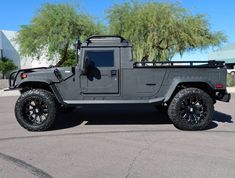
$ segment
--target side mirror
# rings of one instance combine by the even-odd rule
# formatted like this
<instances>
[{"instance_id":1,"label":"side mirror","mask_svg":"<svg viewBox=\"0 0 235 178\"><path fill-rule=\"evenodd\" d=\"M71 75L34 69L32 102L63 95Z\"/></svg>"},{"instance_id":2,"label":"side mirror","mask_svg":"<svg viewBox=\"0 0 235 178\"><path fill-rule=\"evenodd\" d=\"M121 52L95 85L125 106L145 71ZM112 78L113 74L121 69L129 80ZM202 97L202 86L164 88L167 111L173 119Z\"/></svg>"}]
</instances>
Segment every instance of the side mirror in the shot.
<instances>
[{"instance_id":1,"label":"side mirror","mask_svg":"<svg viewBox=\"0 0 235 178\"><path fill-rule=\"evenodd\" d=\"M75 74L75 67L74 66L70 69L72 69L72 73Z\"/></svg>"},{"instance_id":2,"label":"side mirror","mask_svg":"<svg viewBox=\"0 0 235 178\"><path fill-rule=\"evenodd\" d=\"M84 60L83 69L83 74L85 74L85 75L89 73L90 67L91 69L92 64L89 58L86 56Z\"/></svg>"},{"instance_id":3,"label":"side mirror","mask_svg":"<svg viewBox=\"0 0 235 178\"><path fill-rule=\"evenodd\" d=\"M76 50L80 50L82 42L81 44L81 42L79 38L78 38L74 44L75 51Z\"/></svg>"},{"instance_id":4,"label":"side mirror","mask_svg":"<svg viewBox=\"0 0 235 178\"><path fill-rule=\"evenodd\" d=\"M81 47L82 44L79 38L78 38L74 44L74 46L76 54L76 61L78 64L79 56L79 51Z\"/></svg>"}]
</instances>

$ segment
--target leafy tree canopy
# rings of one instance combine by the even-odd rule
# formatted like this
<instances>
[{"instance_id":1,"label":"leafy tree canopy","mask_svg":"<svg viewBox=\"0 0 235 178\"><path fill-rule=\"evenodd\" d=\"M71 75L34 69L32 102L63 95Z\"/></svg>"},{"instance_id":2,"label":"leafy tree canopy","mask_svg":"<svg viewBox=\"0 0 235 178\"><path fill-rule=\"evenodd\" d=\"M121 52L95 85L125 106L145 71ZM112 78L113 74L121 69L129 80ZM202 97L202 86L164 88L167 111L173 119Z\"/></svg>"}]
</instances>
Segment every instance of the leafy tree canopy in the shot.
<instances>
[{"instance_id":1,"label":"leafy tree canopy","mask_svg":"<svg viewBox=\"0 0 235 178\"><path fill-rule=\"evenodd\" d=\"M115 5L110 9L108 10L109 28L109 34L118 34L130 40L134 46L134 59L137 60L147 60L146 59L163 61L171 59L175 54L180 53L182 56L185 51L190 51L196 49L205 49L211 46L217 46L226 41L225 35L221 32L213 32L210 30L210 26L204 15L200 14L193 15L186 9L177 4L155 2L141 3L134 2L130 3L124 3L119 5Z\"/></svg>"},{"instance_id":2,"label":"leafy tree canopy","mask_svg":"<svg viewBox=\"0 0 235 178\"><path fill-rule=\"evenodd\" d=\"M103 26L94 22L91 17L85 14L79 13L71 6L67 4L44 4L40 9L29 25L21 26L17 40L20 46L20 53L25 56L32 56L37 59L38 59L43 55L48 57L48 60L54 60L58 54L61 61L56 64L61 65L67 60L69 47L70 48L77 37L81 37L83 39L88 36L95 34L103 33Z\"/></svg>"}]
</instances>

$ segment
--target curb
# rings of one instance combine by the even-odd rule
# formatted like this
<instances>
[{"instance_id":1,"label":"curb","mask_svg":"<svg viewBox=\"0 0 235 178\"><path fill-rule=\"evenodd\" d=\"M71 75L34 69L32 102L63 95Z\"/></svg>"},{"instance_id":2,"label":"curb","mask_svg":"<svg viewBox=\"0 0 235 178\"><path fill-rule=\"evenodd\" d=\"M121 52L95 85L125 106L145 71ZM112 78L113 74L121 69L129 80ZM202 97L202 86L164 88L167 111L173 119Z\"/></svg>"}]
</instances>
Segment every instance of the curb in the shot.
<instances>
[{"instance_id":1,"label":"curb","mask_svg":"<svg viewBox=\"0 0 235 178\"><path fill-rule=\"evenodd\" d=\"M227 87L228 94L229 93L235 93L235 87Z\"/></svg>"},{"instance_id":2,"label":"curb","mask_svg":"<svg viewBox=\"0 0 235 178\"><path fill-rule=\"evenodd\" d=\"M8 91L4 91L4 89L1 89L0 92L0 97L14 96L20 96L20 92L18 90Z\"/></svg>"}]
</instances>

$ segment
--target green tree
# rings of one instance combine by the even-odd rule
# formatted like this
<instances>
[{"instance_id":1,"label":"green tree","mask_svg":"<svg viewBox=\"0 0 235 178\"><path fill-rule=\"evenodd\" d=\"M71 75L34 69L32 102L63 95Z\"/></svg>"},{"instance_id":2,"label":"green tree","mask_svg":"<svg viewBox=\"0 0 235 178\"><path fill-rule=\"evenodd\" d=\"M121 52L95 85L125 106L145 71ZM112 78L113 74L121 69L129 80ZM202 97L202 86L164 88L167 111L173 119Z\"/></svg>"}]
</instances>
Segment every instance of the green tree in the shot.
<instances>
[{"instance_id":1,"label":"green tree","mask_svg":"<svg viewBox=\"0 0 235 178\"><path fill-rule=\"evenodd\" d=\"M227 74L227 85L228 87L232 87L235 86L235 79L233 75L229 74Z\"/></svg>"},{"instance_id":2,"label":"green tree","mask_svg":"<svg viewBox=\"0 0 235 178\"><path fill-rule=\"evenodd\" d=\"M76 60L76 52L74 50L70 49L69 49L67 54L67 58L66 61L61 65L65 67L66 66L75 66L77 61Z\"/></svg>"},{"instance_id":3,"label":"green tree","mask_svg":"<svg viewBox=\"0 0 235 178\"><path fill-rule=\"evenodd\" d=\"M139 3L133 2L131 3L124 3L120 5L115 5L110 9L108 10L109 28L109 34L119 34L131 41L134 46L134 60L141 60L148 59L156 61L163 61L170 60L174 55L178 53L182 55L185 51L189 51L197 49L205 49L211 46L218 46L227 39L222 32L211 32L209 23L203 14L199 14L193 15L186 9L177 4L157 2Z\"/></svg>"},{"instance_id":4,"label":"green tree","mask_svg":"<svg viewBox=\"0 0 235 178\"><path fill-rule=\"evenodd\" d=\"M10 71L15 70L17 67L13 62L12 60L6 58L2 58L1 60L0 58L0 70L3 76L3 80L4 79L6 74Z\"/></svg>"},{"instance_id":5,"label":"green tree","mask_svg":"<svg viewBox=\"0 0 235 178\"><path fill-rule=\"evenodd\" d=\"M20 46L20 53L25 56L31 56L35 59L39 59L42 55L46 55L48 58L48 60L53 60L59 57L61 60L57 64L58 67L63 64L67 60L68 56L68 52L77 37L85 38L86 37L94 34L98 34L102 33L103 26L94 22L92 18L86 14L78 13L75 8L67 4L44 4L39 10L35 17L32 19L30 24L22 26L16 39Z\"/></svg>"}]
</instances>

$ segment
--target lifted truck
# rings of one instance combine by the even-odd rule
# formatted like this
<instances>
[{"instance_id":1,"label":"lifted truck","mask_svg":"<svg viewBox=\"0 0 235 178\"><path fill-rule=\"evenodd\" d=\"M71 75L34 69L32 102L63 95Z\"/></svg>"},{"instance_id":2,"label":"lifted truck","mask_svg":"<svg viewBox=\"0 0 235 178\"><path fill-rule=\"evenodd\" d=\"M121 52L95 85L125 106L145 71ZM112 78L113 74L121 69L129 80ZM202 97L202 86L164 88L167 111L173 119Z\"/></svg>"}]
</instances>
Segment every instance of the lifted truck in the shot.
<instances>
[{"instance_id":1,"label":"lifted truck","mask_svg":"<svg viewBox=\"0 0 235 178\"><path fill-rule=\"evenodd\" d=\"M183 130L201 130L206 128L212 120L216 100L229 102L230 96L226 90L226 68L223 61L205 61L163 62L133 62L132 49L132 45L126 40L119 36L92 36L83 43L78 42L76 51L80 50L80 59L78 65L74 67L65 67L61 68L55 67L26 69L17 71L11 74L9 81L9 90L20 89L21 95L15 104L15 115L17 120L21 126L30 131L43 131L49 129L55 121L56 115L61 108L68 109L78 106L100 104L152 104L161 111L166 112L176 127Z\"/></svg>"}]
</instances>

